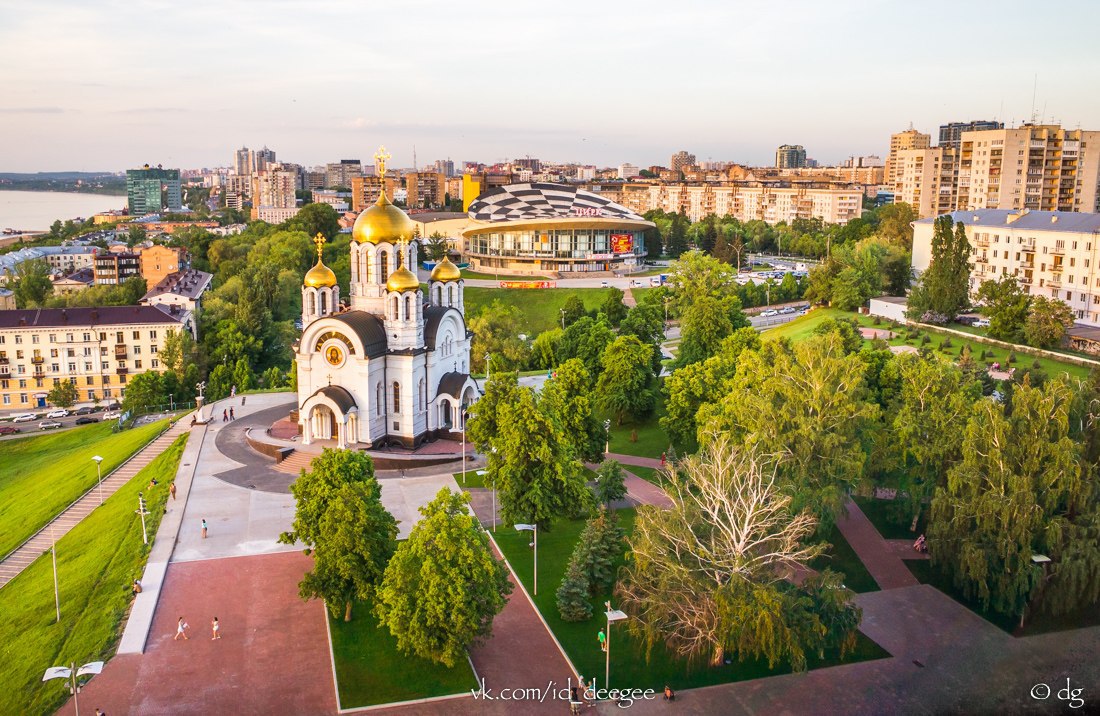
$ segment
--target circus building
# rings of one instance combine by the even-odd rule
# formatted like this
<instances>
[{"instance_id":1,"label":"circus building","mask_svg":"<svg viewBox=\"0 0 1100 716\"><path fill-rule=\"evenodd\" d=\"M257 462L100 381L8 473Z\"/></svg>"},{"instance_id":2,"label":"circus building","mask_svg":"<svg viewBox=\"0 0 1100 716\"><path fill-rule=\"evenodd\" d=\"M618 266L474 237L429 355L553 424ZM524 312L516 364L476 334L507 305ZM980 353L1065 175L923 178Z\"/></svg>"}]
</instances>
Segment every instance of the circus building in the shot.
<instances>
[{"instance_id":1,"label":"circus building","mask_svg":"<svg viewBox=\"0 0 1100 716\"><path fill-rule=\"evenodd\" d=\"M469 207L469 216L473 223L463 233L466 248L465 255L474 270L507 274L556 273L563 276L580 273L629 270L641 264L645 255L644 232L656 225L601 195L567 185L544 183L529 183L497 187L481 194Z\"/></svg>"},{"instance_id":2,"label":"circus building","mask_svg":"<svg viewBox=\"0 0 1100 716\"><path fill-rule=\"evenodd\" d=\"M350 250L350 294L343 302L334 272L321 261L322 236L317 236L318 263L305 274L302 289L302 336L296 347L299 424L304 445L317 440L334 440L340 448L367 448L388 445L417 446L430 439L459 437L463 410L480 395L476 383L469 377L472 334L467 330L464 317L463 282L458 267L446 259L432 270L426 296L415 274L418 249L414 222L382 192L375 203L360 214L354 225ZM387 156L382 152L376 158L382 167Z\"/></svg>"}]
</instances>

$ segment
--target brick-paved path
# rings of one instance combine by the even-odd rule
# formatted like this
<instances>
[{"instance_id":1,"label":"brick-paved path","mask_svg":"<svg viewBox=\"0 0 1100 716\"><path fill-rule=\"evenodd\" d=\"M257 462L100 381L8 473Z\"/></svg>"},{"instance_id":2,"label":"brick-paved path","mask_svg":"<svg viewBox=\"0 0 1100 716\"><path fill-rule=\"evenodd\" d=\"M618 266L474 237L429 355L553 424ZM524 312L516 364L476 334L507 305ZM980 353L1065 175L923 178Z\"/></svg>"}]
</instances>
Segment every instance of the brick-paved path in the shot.
<instances>
[{"instance_id":1,"label":"brick-paved path","mask_svg":"<svg viewBox=\"0 0 1100 716\"><path fill-rule=\"evenodd\" d=\"M12 580L36 559L50 549L53 539L60 539L102 503L99 483L82 497L67 508L44 527L0 562L0 588ZM102 487L102 500L106 500L164 451L180 435L189 431L186 415L108 475L103 476Z\"/></svg>"},{"instance_id":2,"label":"brick-paved path","mask_svg":"<svg viewBox=\"0 0 1100 716\"><path fill-rule=\"evenodd\" d=\"M145 653L121 655L109 660L102 674L93 678L80 695L82 714L94 713L96 707L113 716L120 714L333 714L336 706L323 603L316 601L305 602L298 597L298 583L312 561L300 552L275 554L170 564ZM190 625L189 640L173 641L177 619L181 614ZM212 642L209 622L214 615L220 619L222 639ZM71 701L58 713L73 714Z\"/></svg>"},{"instance_id":3,"label":"brick-paved path","mask_svg":"<svg viewBox=\"0 0 1100 716\"><path fill-rule=\"evenodd\" d=\"M837 526L881 589L885 590L918 585L918 581L903 563L899 556L886 542L854 501L848 500L846 506L847 514L838 518Z\"/></svg>"}]
</instances>

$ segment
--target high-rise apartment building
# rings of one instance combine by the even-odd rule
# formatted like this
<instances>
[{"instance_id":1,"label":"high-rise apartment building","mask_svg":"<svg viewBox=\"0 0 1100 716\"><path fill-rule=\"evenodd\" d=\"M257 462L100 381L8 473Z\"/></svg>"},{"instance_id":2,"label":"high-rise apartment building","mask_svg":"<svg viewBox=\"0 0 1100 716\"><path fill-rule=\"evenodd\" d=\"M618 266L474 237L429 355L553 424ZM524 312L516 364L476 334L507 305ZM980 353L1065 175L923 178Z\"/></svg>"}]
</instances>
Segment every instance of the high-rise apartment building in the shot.
<instances>
[{"instance_id":1,"label":"high-rise apartment building","mask_svg":"<svg viewBox=\"0 0 1100 716\"><path fill-rule=\"evenodd\" d=\"M277 163L269 165L263 170L254 175L252 181L252 190L253 206L258 207L287 208L296 206L297 172L285 170L283 166Z\"/></svg>"},{"instance_id":2,"label":"high-rise apartment building","mask_svg":"<svg viewBox=\"0 0 1100 716\"><path fill-rule=\"evenodd\" d=\"M387 198L392 202L394 197L395 183L393 179L386 179L376 176L355 176L350 179L351 188L352 210L356 212L362 211L376 202L380 196L383 186L383 180Z\"/></svg>"},{"instance_id":3,"label":"high-rise apartment building","mask_svg":"<svg viewBox=\"0 0 1100 716\"><path fill-rule=\"evenodd\" d=\"M254 161L252 151L245 146L235 151L234 156L233 169L233 173L240 176L245 176L251 174Z\"/></svg>"},{"instance_id":4,"label":"high-rise apartment building","mask_svg":"<svg viewBox=\"0 0 1100 716\"><path fill-rule=\"evenodd\" d=\"M955 210L957 196L957 151L949 147L933 147L922 149L904 149L897 152L895 158L894 202L910 204L920 218L932 217Z\"/></svg>"},{"instance_id":5,"label":"high-rise apartment building","mask_svg":"<svg viewBox=\"0 0 1100 716\"><path fill-rule=\"evenodd\" d=\"M141 275L141 269L140 254L126 251L115 252L109 251L102 251L97 253L94 262L94 280L96 285L118 285L123 283L129 278Z\"/></svg>"},{"instance_id":6,"label":"high-rise apartment building","mask_svg":"<svg viewBox=\"0 0 1100 716\"><path fill-rule=\"evenodd\" d=\"M445 177L443 173L428 171L410 172L405 175L407 195L406 206L411 209L416 208L426 208L433 209L442 208L445 203Z\"/></svg>"},{"instance_id":7,"label":"high-rise apartment building","mask_svg":"<svg viewBox=\"0 0 1100 716\"><path fill-rule=\"evenodd\" d=\"M669 168L673 171L683 171L685 168L696 165L696 156L686 151L678 151L671 156Z\"/></svg>"},{"instance_id":8,"label":"high-rise apartment building","mask_svg":"<svg viewBox=\"0 0 1100 716\"><path fill-rule=\"evenodd\" d=\"M179 169L150 168L149 164L140 169L127 170L127 192L129 213L133 216L137 216L164 211L180 211L182 207L182 197Z\"/></svg>"},{"instance_id":9,"label":"high-rise apartment building","mask_svg":"<svg viewBox=\"0 0 1100 716\"><path fill-rule=\"evenodd\" d=\"M276 163L276 153L265 146L260 150L254 152L253 156L252 173L257 173L263 171L269 165Z\"/></svg>"},{"instance_id":10,"label":"high-rise apartment building","mask_svg":"<svg viewBox=\"0 0 1100 716\"><path fill-rule=\"evenodd\" d=\"M1005 128L1003 122L978 120L969 122L954 122L939 126L939 139L938 146L958 149L960 145L962 132L1001 129Z\"/></svg>"},{"instance_id":11,"label":"high-rise apartment building","mask_svg":"<svg viewBox=\"0 0 1100 716\"><path fill-rule=\"evenodd\" d=\"M782 169L799 168L807 166L807 158L805 148L801 145L781 145L776 151L775 167Z\"/></svg>"},{"instance_id":12,"label":"high-rise apartment building","mask_svg":"<svg viewBox=\"0 0 1100 716\"><path fill-rule=\"evenodd\" d=\"M363 176L363 167L361 161L357 159L345 159L335 163L330 163L326 165L325 177L325 186L328 188L351 187L353 178Z\"/></svg>"},{"instance_id":13,"label":"high-rise apartment building","mask_svg":"<svg viewBox=\"0 0 1100 716\"><path fill-rule=\"evenodd\" d=\"M443 160L436 160L433 165L434 171L442 174L448 178L455 176L455 163L449 159Z\"/></svg>"},{"instance_id":14,"label":"high-rise apartment building","mask_svg":"<svg viewBox=\"0 0 1100 716\"><path fill-rule=\"evenodd\" d=\"M911 149L928 149L931 145L931 135L921 133L911 127L908 130L891 135L889 151L885 166L885 182L887 186L894 187L896 178L896 168L898 152Z\"/></svg>"},{"instance_id":15,"label":"high-rise apartment building","mask_svg":"<svg viewBox=\"0 0 1100 716\"><path fill-rule=\"evenodd\" d=\"M624 163L618 167L617 175L619 179L625 180L639 176L639 168L635 165Z\"/></svg>"}]
</instances>

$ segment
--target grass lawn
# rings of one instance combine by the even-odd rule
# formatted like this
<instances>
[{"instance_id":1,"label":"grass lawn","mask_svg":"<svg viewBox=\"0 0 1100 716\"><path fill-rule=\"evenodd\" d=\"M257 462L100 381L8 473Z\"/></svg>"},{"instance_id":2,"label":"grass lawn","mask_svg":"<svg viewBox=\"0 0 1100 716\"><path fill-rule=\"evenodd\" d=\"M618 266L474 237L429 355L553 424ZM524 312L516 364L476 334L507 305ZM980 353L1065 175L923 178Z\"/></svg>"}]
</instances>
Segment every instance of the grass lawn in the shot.
<instances>
[{"instance_id":1,"label":"grass lawn","mask_svg":"<svg viewBox=\"0 0 1100 716\"><path fill-rule=\"evenodd\" d=\"M923 509L915 532L909 529L913 517L907 503L898 502L870 497L857 496L853 498L884 539L907 539L914 540L921 534L925 534L927 527L927 506Z\"/></svg>"},{"instance_id":2,"label":"grass lawn","mask_svg":"<svg viewBox=\"0 0 1100 716\"><path fill-rule=\"evenodd\" d=\"M601 305L609 289L595 288L560 289L509 289L474 287L468 287L463 290L467 317L474 317L483 306L489 305L493 300L498 300L507 305L517 306L523 314L522 332L532 338L540 333L561 325L561 317L560 310L571 296L576 295L582 300L587 311L595 310Z\"/></svg>"},{"instance_id":3,"label":"grass lawn","mask_svg":"<svg viewBox=\"0 0 1100 716\"><path fill-rule=\"evenodd\" d=\"M782 666L769 671L766 662L748 661L713 667L706 664L691 665L659 644L654 647L647 662L645 646L620 624L611 629L611 686L661 690L666 683L678 690L784 673L790 670ZM598 646L597 633L607 622L599 615L586 622L573 623L562 621L557 610L555 594L583 525L583 521L556 521L552 530L539 534L539 594L533 598L544 618L581 674L587 679L597 677L602 687L605 655ZM530 594L532 587L533 556L527 534L509 530L502 530L494 536L518 576ZM856 649L845 661L849 662L883 657L889 654L861 634ZM622 526L629 534L634 522L634 510L619 510L618 515ZM824 660L810 659L809 668L815 668L840 663L835 655ZM604 601L611 598L609 594L599 594L592 601L598 615Z\"/></svg>"},{"instance_id":4,"label":"grass lawn","mask_svg":"<svg viewBox=\"0 0 1100 716\"><path fill-rule=\"evenodd\" d=\"M610 452L649 458L660 458L662 453L667 451L671 441L659 426L659 419L665 414L664 403L665 397L662 391L658 391L656 408L653 414L647 418L635 423L627 420L620 426L612 419L609 444ZM637 431L637 441L631 441L632 431ZM605 414L598 414L601 421L612 416Z\"/></svg>"},{"instance_id":5,"label":"grass lawn","mask_svg":"<svg viewBox=\"0 0 1100 716\"><path fill-rule=\"evenodd\" d=\"M415 656L402 655L397 649L396 641L386 628L379 627L376 619L366 605L358 604L353 609L353 620L349 622L329 617L339 694L340 706L345 709L380 704L465 693L478 686L471 668L465 659L452 669Z\"/></svg>"},{"instance_id":6,"label":"grass lawn","mask_svg":"<svg viewBox=\"0 0 1100 716\"><path fill-rule=\"evenodd\" d=\"M629 465L623 464L623 468L628 471L647 481L659 486L663 484L659 469L646 467Z\"/></svg>"},{"instance_id":7,"label":"grass lawn","mask_svg":"<svg viewBox=\"0 0 1100 716\"><path fill-rule=\"evenodd\" d=\"M112 434L115 422L111 421L0 443L0 555L6 555L38 530L63 509L98 482L97 469L91 458L96 455L103 457L102 471L105 476L160 433L167 425L167 420Z\"/></svg>"},{"instance_id":8,"label":"grass lawn","mask_svg":"<svg viewBox=\"0 0 1100 716\"><path fill-rule=\"evenodd\" d=\"M468 269L461 269L461 274L463 279L473 279L503 281L550 281L555 280L544 276L516 276L508 274L475 271Z\"/></svg>"},{"instance_id":9,"label":"grass lawn","mask_svg":"<svg viewBox=\"0 0 1100 716\"><path fill-rule=\"evenodd\" d=\"M905 339L906 327L900 327L900 334L888 342L890 346L909 345L915 347L927 346L941 355L956 361L965 346L969 344L974 360L980 360L981 351L986 350L987 357L983 362L989 364L998 362L1007 367L1010 349L991 346L974 341L969 343L962 337L950 336L950 347L941 348L947 335L921 329L918 333L929 336L929 343L923 344L920 337L910 340ZM761 338L768 339L789 338L793 343L810 337L816 327L829 318L840 319L854 319L862 326L886 331L890 326L884 320L875 326L874 317L828 308L816 308L807 315L763 332ZM1031 368L1037 359L1039 368L1051 376L1056 376L1066 371L1071 377L1086 378L1091 370L1087 367L1048 358L1036 358L1021 352L1016 354L1016 362L1011 365L1020 369Z\"/></svg>"},{"instance_id":10,"label":"grass lawn","mask_svg":"<svg viewBox=\"0 0 1100 716\"><path fill-rule=\"evenodd\" d=\"M474 488L486 488L484 476L476 474L478 470L484 468L473 468L467 470L464 483L462 471L452 474L459 488L467 487Z\"/></svg>"},{"instance_id":11,"label":"grass lawn","mask_svg":"<svg viewBox=\"0 0 1100 716\"><path fill-rule=\"evenodd\" d=\"M51 560L48 554L41 557L0 591L0 634L4 635L0 658L0 713L53 713L69 696L59 681L41 682L46 667L74 662L81 664L111 658L120 637L123 618L131 606L131 581L140 576L150 550L142 542L140 518L135 512L138 496L155 476L159 487L145 493L151 514L145 516L149 535L156 533L168 494L168 484L174 479L187 436L183 436L57 543L57 563L62 621L56 625Z\"/></svg>"},{"instance_id":12,"label":"grass lawn","mask_svg":"<svg viewBox=\"0 0 1100 716\"><path fill-rule=\"evenodd\" d=\"M879 591L879 586L837 527L833 526L829 532L823 536L823 540L831 545L826 552L811 562L810 566L818 571L828 568L844 574L844 584L855 592L860 593Z\"/></svg>"},{"instance_id":13,"label":"grass lawn","mask_svg":"<svg viewBox=\"0 0 1100 716\"><path fill-rule=\"evenodd\" d=\"M965 598L947 576L934 569L930 560L905 560L905 564L920 583L931 585L994 625L1015 637L1021 637L1100 625L1100 604L1094 604L1067 614L1056 616L1041 612L1028 618L1023 629L1019 628L1019 616L1009 616L983 609L978 600Z\"/></svg>"}]
</instances>

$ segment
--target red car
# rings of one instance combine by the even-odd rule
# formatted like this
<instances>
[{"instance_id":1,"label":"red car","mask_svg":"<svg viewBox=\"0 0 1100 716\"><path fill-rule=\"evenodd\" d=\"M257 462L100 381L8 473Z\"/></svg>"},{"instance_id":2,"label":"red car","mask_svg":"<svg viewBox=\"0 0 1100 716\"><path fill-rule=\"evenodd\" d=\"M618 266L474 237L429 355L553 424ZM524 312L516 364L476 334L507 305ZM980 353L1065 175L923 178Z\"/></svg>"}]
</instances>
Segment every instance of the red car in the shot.
<instances>
[{"instance_id":1,"label":"red car","mask_svg":"<svg viewBox=\"0 0 1100 716\"><path fill-rule=\"evenodd\" d=\"M10 435L19 433L20 429L13 426L0 426L0 436L5 435Z\"/></svg>"}]
</instances>

